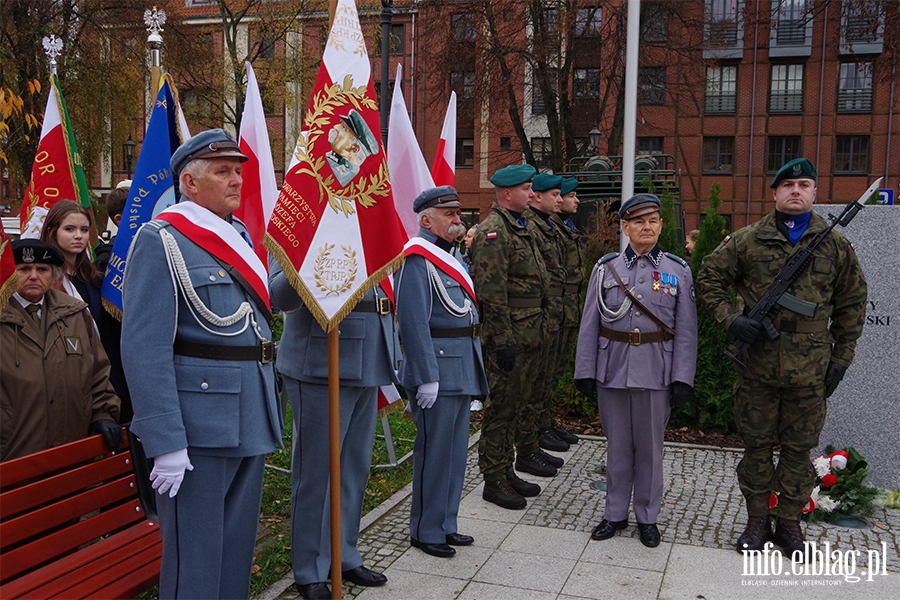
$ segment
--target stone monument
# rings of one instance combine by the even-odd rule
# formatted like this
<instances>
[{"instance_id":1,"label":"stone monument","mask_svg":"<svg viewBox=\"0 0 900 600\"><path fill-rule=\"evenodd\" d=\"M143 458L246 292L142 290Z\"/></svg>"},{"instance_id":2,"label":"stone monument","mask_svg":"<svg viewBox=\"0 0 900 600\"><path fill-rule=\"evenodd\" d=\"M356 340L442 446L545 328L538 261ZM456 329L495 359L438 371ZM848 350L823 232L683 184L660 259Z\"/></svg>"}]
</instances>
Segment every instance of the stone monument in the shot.
<instances>
[{"instance_id":1,"label":"stone monument","mask_svg":"<svg viewBox=\"0 0 900 600\"><path fill-rule=\"evenodd\" d=\"M900 486L900 390L900 206L867 205L846 228L836 227L855 247L868 283L868 301L864 331L858 343L855 358L844 379L828 402L827 421L820 437L820 446L816 454L821 454L828 443L838 448L853 446L865 457L869 467L867 484L894 490ZM827 219L829 212L837 217L843 209L842 205L816 205L813 210Z\"/></svg>"}]
</instances>

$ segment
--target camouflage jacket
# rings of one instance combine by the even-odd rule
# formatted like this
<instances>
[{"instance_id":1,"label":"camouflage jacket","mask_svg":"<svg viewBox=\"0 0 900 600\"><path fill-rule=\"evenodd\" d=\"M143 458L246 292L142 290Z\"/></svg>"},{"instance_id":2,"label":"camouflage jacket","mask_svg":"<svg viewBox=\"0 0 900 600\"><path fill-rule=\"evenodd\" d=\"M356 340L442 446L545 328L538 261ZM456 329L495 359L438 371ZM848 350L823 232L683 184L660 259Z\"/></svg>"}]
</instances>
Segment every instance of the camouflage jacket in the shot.
<instances>
[{"instance_id":1,"label":"camouflage jacket","mask_svg":"<svg viewBox=\"0 0 900 600\"><path fill-rule=\"evenodd\" d=\"M821 385L829 360L849 367L853 359L857 340L863 330L867 296L867 284L855 251L843 235L834 230L816 250L812 261L793 284L790 293L817 306L815 316L808 317L782 308L773 323L783 332L777 340L771 341L763 336L750 347L750 366L743 376L774 385ZM809 243L812 237L829 226L825 219L813 213L807 230L794 248L777 229L773 211L758 222L742 229L725 239L717 249L703 259L697 279L697 288L702 305L726 330L741 312L730 300L727 289L732 286L748 310L754 306L769 288L790 255ZM782 322L794 320L803 332L788 332Z\"/></svg>"},{"instance_id":2,"label":"camouflage jacket","mask_svg":"<svg viewBox=\"0 0 900 600\"><path fill-rule=\"evenodd\" d=\"M564 300L566 272L562 263L563 251L560 228L557 224L544 219L532 210L528 208L522 216L532 223L536 232L535 240L545 264L547 275L547 287L545 295L547 300L544 312L544 328L548 333L558 331L562 324L564 316Z\"/></svg>"},{"instance_id":3,"label":"camouflage jacket","mask_svg":"<svg viewBox=\"0 0 900 600\"><path fill-rule=\"evenodd\" d=\"M531 222L523 217L519 219L495 202L489 215L479 226L472 243L472 277L482 316L482 343L487 353L513 346L522 351L536 351L541 348L542 304L547 288L547 275L544 262L536 242L537 232Z\"/></svg>"},{"instance_id":4,"label":"camouflage jacket","mask_svg":"<svg viewBox=\"0 0 900 600\"><path fill-rule=\"evenodd\" d=\"M580 299L581 286L585 278L583 262L581 235L557 214L550 218L559 227L561 247L563 251L562 260L562 265L566 272L565 289L563 298L564 306L564 327L578 327L580 320L583 303Z\"/></svg>"}]
</instances>

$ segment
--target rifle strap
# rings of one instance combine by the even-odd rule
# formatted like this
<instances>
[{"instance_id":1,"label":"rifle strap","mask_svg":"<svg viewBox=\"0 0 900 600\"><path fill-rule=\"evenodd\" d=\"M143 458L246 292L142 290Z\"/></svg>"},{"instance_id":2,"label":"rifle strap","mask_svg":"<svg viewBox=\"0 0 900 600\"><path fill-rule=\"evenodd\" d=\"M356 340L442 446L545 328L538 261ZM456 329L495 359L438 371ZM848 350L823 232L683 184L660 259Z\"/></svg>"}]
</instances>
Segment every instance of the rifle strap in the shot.
<instances>
[{"instance_id":1,"label":"rifle strap","mask_svg":"<svg viewBox=\"0 0 900 600\"><path fill-rule=\"evenodd\" d=\"M614 278L624 292L632 302L636 305L664 331L674 337L676 332L675 330L666 324L637 299L624 283L615 269L611 260L604 265L604 266L608 267Z\"/></svg>"}]
</instances>

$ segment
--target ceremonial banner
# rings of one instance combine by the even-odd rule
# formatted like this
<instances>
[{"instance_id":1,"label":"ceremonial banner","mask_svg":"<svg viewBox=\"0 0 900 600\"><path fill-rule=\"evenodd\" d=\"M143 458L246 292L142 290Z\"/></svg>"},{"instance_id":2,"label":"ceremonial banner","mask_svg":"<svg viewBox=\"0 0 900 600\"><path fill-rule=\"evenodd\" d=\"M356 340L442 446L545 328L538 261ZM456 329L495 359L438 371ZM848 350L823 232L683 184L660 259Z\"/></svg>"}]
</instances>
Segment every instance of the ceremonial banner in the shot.
<instances>
[{"instance_id":1,"label":"ceremonial banner","mask_svg":"<svg viewBox=\"0 0 900 600\"><path fill-rule=\"evenodd\" d=\"M59 87L59 80L55 74L51 74L48 100L44 115L40 139L33 163L31 180L27 189L20 214L20 228L23 238L39 238L44 219L50 207L58 201L66 199L75 201L90 209L90 197L63 96ZM96 241L96 227L92 226L91 241Z\"/></svg>"},{"instance_id":2,"label":"ceremonial banner","mask_svg":"<svg viewBox=\"0 0 900 600\"><path fill-rule=\"evenodd\" d=\"M368 291L400 264L406 236L395 209L381 140L379 114L371 80L370 65L355 5L351 0L339 0L319 71L290 167L267 229L266 247L279 262L289 280L323 329L331 331Z\"/></svg>"},{"instance_id":3,"label":"ceremonial banner","mask_svg":"<svg viewBox=\"0 0 900 600\"><path fill-rule=\"evenodd\" d=\"M180 144L176 105L168 77L163 75L137 162L132 182L108 265L101 291L105 308L120 320L122 307L122 291L127 255L135 234L142 225L176 202L176 193L170 166L170 158Z\"/></svg>"},{"instance_id":4,"label":"ceremonial banner","mask_svg":"<svg viewBox=\"0 0 900 600\"><path fill-rule=\"evenodd\" d=\"M11 296L17 289L18 284L15 272L15 266L10 241L0 226L0 310L4 306Z\"/></svg>"},{"instance_id":5,"label":"ceremonial banner","mask_svg":"<svg viewBox=\"0 0 900 600\"><path fill-rule=\"evenodd\" d=\"M391 105L387 149L387 161L391 184L391 188L397 212L409 237L416 236L418 231L417 216L413 209L414 200L422 192L435 186L416 138L406 107L404 96L401 88L402 74L402 67L398 64Z\"/></svg>"},{"instance_id":6,"label":"ceremonial banner","mask_svg":"<svg viewBox=\"0 0 900 600\"><path fill-rule=\"evenodd\" d=\"M436 186L447 185L453 186L455 182L456 124L456 110L457 100L455 91L451 93L434 162L432 168L432 176Z\"/></svg>"},{"instance_id":7,"label":"ceremonial banner","mask_svg":"<svg viewBox=\"0 0 900 600\"><path fill-rule=\"evenodd\" d=\"M246 225L255 252L264 265L267 265L268 257L263 241L267 226L278 196L278 192L270 143L259 88L251 64L246 62L248 82L246 96L240 129L239 142L241 151L250 159L243 164L243 180L240 206L233 214Z\"/></svg>"}]
</instances>

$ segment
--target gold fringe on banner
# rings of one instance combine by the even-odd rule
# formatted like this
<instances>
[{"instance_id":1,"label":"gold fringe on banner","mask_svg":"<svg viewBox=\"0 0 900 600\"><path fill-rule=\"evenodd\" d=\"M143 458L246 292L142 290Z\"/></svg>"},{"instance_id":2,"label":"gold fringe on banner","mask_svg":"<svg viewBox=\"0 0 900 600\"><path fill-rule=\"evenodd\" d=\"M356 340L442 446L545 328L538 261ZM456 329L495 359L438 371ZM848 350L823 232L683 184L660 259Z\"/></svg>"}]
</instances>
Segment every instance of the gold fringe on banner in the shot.
<instances>
[{"instance_id":1,"label":"gold fringe on banner","mask_svg":"<svg viewBox=\"0 0 900 600\"><path fill-rule=\"evenodd\" d=\"M377 417L379 420L384 417L394 413L405 409L407 402L406 398L401 397L401 398L390 404L380 409L379 409Z\"/></svg>"},{"instance_id":2,"label":"gold fringe on banner","mask_svg":"<svg viewBox=\"0 0 900 600\"><path fill-rule=\"evenodd\" d=\"M4 282L0 288L0 309L5 306L11 297L18 289L18 277L17 273L13 273L6 282Z\"/></svg>"},{"instance_id":3,"label":"gold fringe on banner","mask_svg":"<svg viewBox=\"0 0 900 600\"><path fill-rule=\"evenodd\" d=\"M118 321L122 322L122 311L114 304L107 299L108 298L102 297L102 304L105 310Z\"/></svg>"}]
</instances>

